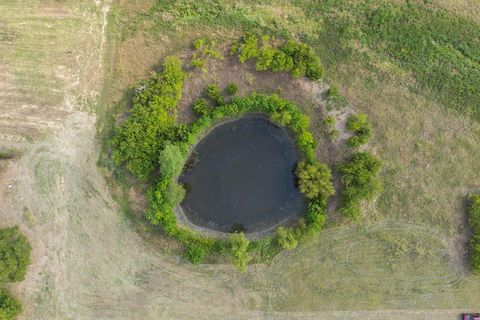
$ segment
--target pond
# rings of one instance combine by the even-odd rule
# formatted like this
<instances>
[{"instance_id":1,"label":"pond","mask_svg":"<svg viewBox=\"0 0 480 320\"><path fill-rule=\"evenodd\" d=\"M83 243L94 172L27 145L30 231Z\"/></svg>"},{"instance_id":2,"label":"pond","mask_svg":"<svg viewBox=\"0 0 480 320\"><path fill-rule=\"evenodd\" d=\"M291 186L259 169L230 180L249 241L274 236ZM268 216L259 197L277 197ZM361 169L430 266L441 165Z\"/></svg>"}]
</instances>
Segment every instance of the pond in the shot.
<instances>
[{"instance_id":1,"label":"pond","mask_svg":"<svg viewBox=\"0 0 480 320\"><path fill-rule=\"evenodd\" d=\"M251 115L219 125L197 144L179 180L185 187L187 192L181 206L186 217L190 222L198 226L224 232L242 231L248 233L265 230L280 223L285 223L301 216L305 209L305 202L296 185L294 172L298 157L295 147L285 130L279 127L262 117Z\"/></svg>"}]
</instances>

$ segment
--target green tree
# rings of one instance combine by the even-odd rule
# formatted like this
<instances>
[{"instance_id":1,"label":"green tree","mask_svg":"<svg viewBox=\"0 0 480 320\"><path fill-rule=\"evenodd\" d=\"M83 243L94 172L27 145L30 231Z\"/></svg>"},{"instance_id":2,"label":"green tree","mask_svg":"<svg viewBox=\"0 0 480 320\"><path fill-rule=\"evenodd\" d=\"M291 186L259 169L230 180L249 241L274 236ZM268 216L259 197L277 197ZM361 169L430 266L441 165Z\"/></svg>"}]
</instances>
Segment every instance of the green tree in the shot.
<instances>
[{"instance_id":1,"label":"green tree","mask_svg":"<svg viewBox=\"0 0 480 320\"><path fill-rule=\"evenodd\" d=\"M381 167L381 161L373 155L367 152L355 152L348 162L339 167L339 170L342 176L343 188L340 211L346 216L356 218L359 214L361 201L370 199L383 188L378 175L378 173Z\"/></svg>"},{"instance_id":2,"label":"green tree","mask_svg":"<svg viewBox=\"0 0 480 320\"><path fill-rule=\"evenodd\" d=\"M303 161L297 165L296 174L298 181L298 185L301 192L309 199L319 198L326 199L334 194L335 190L331 181L331 173L329 169L325 164L318 162L310 163Z\"/></svg>"},{"instance_id":3,"label":"green tree","mask_svg":"<svg viewBox=\"0 0 480 320\"><path fill-rule=\"evenodd\" d=\"M168 57L165 62L163 71L159 73L153 73L152 78L140 85L132 100L133 104L130 116L121 125L116 128L115 136L112 141L112 157L117 166L126 162L126 167L141 180L146 180L155 168L157 164L161 142L166 139L170 139L175 126L175 109L181 96L185 74L182 69L181 61L175 57Z\"/></svg>"},{"instance_id":4,"label":"green tree","mask_svg":"<svg viewBox=\"0 0 480 320\"><path fill-rule=\"evenodd\" d=\"M293 231L282 226L279 226L277 230L278 244L284 249L291 250L297 247L298 243L298 242Z\"/></svg>"},{"instance_id":5,"label":"green tree","mask_svg":"<svg viewBox=\"0 0 480 320\"><path fill-rule=\"evenodd\" d=\"M27 267L30 262L30 256L31 248L25 236L19 233L17 226L10 228L0 229L0 283L19 281L24 279Z\"/></svg>"},{"instance_id":6,"label":"green tree","mask_svg":"<svg viewBox=\"0 0 480 320\"><path fill-rule=\"evenodd\" d=\"M245 237L244 233L233 233L230 238L230 253L232 261L239 271L244 272L247 270L247 264L253 259L248 252L248 249L250 241Z\"/></svg>"},{"instance_id":7,"label":"green tree","mask_svg":"<svg viewBox=\"0 0 480 320\"><path fill-rule=\"evenodd\" d=\"M181 149L177 144L173 144L168 142L160 152L159 158L160 168L160 176L163 178L175 178L180 175L184 165L185 161L185 156Z\"/></svg>"},{"instance_id":8,"label":"green tree","mask_svg":"<svg viewBox=\"0 0 480 320\"><path fill-rule=\"evenodd\" d=\"M8 291L4 289L0 289L0 320L11 320L16 318L20 313L22 309L21 305L16 299L12 297Z\"/></svg>"}]
</instances>

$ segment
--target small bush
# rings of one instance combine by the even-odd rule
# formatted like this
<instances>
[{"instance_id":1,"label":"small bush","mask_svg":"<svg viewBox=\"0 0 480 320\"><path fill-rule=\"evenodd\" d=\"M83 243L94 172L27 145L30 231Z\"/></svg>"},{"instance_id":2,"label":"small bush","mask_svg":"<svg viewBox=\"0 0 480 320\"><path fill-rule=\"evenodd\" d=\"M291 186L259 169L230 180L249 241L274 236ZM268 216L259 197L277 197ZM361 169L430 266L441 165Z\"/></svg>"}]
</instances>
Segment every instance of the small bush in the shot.
<instances>
[{"instance_id":1,"label":"small bush","mask_svg":"<svg viewBox=\"0 0 480 320\"><path fill-rule=\"evenodd\" d=\"M473 231L473 235L470 241L470 262L472 269L475 273L480 274L480 194L475 194L470 196L468 200L469 202L467 210L467 214L468 222Z\"/></svg>"},{"instance_id":2,"label":"small bush","mask_svg":"<svg viewBox=\"0 0 480 320\"><path fill-rule=\"evenodd\" d=\"M326 220L326 201L319 200L317 201L312 201L308 203L307 209L306 220L309 231L309 233L314 234L318 233L322 229L325 224Z\"/></svg>"},{"instance_id":3,"label":"small bush","mask_svg":"<svg viewBox=\"0 0 480 320\"><path fill-rule=\"evenodd\" d=\"M7 282L21 281L24 279L27 267L30 262L30 256L31 248L25 236L20 233L17 226L10 228L0 229L0 284Z\"/></svg>"},{"instance_id":4,"label":"small bush","mask_svg":"<svg viewBox=\"0 0 480 320\"><path fill-rule=\"evenodd\" d=\"M470 226L474 231L476 233L480 233L480 194L474 194L469 197L468 202L468 207L467 212L468 218L468 222Z\"/></svg>"},{"instance_id":5,"label":"small bush","mask_svg":"<svg viewBox=\"0 0 480 320\"><path fill-rule=\"evenodd\" d=\"M248 249L250 241L245 237L244 233L236 233L231 235L230 240L230 253L232 260L233 264L236 266L239 271L244 272L247 270L247 265L252 259L248 252Z\"/></svg>"},{"instance_id":6,"label":"small bush","mask_svg":"<svg viewBox=\"0 0 480 320\"><path fill-rule=\"evenodd\" d=\"M348 143L352 148L357 148L361 145L367 143L370 138L372 134L372 129L367 114L355 114L350 116L347 120L347 129L353 132L355 135L349 138Z\"/></svg>"},{"instance_id":7,"label":"small bush","mask_svg":"<svg viewBox=\"0 0 480 320\"><path fill-rule=\"evenodd\" d=\"M341 201L341 206L340 210L346 217L357 218L360 212L360 205L362 200L370 199L381 190L382 185L378 175L381 165L381 161L371 154L366 152L356 152L348 162L340 166L339 171L342 176L343 189Z\"/></svg>"},{"instance_id":8,"label":"small bush","mask_svg":"<svg viewBox=\"0 0 480 320\"><path fill-rule=\"evenodd\" d=\"M236 52L238 49L238 57L240 62L243 63L248 60L254 58L258 57L259 53L258 48L258 38L255 34L251 33L248 33L242 37L237 47Z\"/></svg>"},{"instance_id":9,"label":"small bush","mask_svg":"<svg viewBox=\"0 0 480 320\"><path fill-rule=\"evenodd\" d=\"M4 289L0 289L0 320L12 320L16 318L20 313L22 309L21 305L16 299L12 297L8 291Z\"/></svg>"},{"instance_id":10,"label":"small bush","mask_svg":"<svg viewBox=\"0 0 480 320\"><path fill-rule=\"evenodd\" d=\"M282 126L287 126L291 123L292 119L292 116L290 112L286 110L282 110L284 111L279 111L273 112L271 116L271 120L277 123Z\"/></svg>"},{"instance_id":11,"label":"small bush","mask_svg":"<svg viewBox=\"0 0 480 320\"><path fill-rule=\"evenodd\" d=\"M298 165L295 173L298 179L298 183L300 191L309 199L319 198L326 199L332 195L333 195L335 190L331 181L331 173L329 169L326 165L319 162L309 163L302 161Z\"/></svg>"},{"instance_id":12,"label":"small bush","mask_svg":"<svg viewBox=\"0 0 480 320\"><path fill-rule=\"evenodd\" d=\"M205 92L207 97L213 101L216 105L223 105L225 102L224 98L221 94L221 91L218 85L214 84L210 84L206 87L206 91Z\"/></svg>"},{"instance_id":13,"label":"small bush","mask_svg":"<svg viewBox=\"0 0 480 320\"><path fill-rule=\"evenodd\" d=\"M279 245L284 249L290 250L296 248L298 244L298 242L293 231L282 226L279 226L277 230L277 237Z\"/></svg>"},{"instance_id":14,"label":"small bush","mask_svg":"<svg viewBox=\"0 0 480 320\"><path fill-rule=\"evenodd\" d=\"M187 246L186 252L186 256L189 261L193 264L199 264L203 261L206 254L206 251L204 247L197 243L192 243Z\"/></svg>"},{"instance_id":15,"label":"small bush","mask_svg":"<svg viewBox=\"0 0 480 320\"><path fill-rule=\"evenodd\" d=\"M194 112L201 116L208 114L211 110L212 109L209 104L209 102L205 99L199 99L193 103L192 108Z\"/></svg>"},{"instance_id":16,"label":"small bush","mask_svg":"<svg viewBox=\"0 0 480 320\"><path fill-rule=\"evenodd\" d=\"M238 86L236 84L232 83L228 85L226 90L228 94L232 96L236 94L238 90Z\"/></svg>"}]
</instances>

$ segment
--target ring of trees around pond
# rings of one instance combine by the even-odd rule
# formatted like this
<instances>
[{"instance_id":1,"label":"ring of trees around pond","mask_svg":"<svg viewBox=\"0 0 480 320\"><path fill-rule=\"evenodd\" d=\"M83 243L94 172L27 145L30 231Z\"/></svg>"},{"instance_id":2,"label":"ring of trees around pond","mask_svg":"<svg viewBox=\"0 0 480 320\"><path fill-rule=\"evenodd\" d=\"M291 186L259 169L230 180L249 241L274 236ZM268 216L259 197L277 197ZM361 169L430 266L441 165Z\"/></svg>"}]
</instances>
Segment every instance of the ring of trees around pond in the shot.
<instances>
[{"instance_id":1,"label":"ring of trees around pond","mask_svg":"<svg viewBox=\"0 0 480 320\"><path fill-rule=\"evenodd\" d=\"M328 200L335 194L330 167L316 159L316 141L310 129L310 118L293 102L282 98L277 95L254 92L245 96L234 96L238 89L236 84L229 85L224 92L216 85L208 85L205 89L205 98L194 101L192 108L198 117L192 122L187 124L177 121L177 106L181 98L184 80L188 76L179 57L171 56L165 60L162 71L153 73L151 78L140 82L133 91L130 113L123 122L118 121L110 144L112 158L117 168L125 168L138 179L150 185L147 192L148 206L145 217L149 224L160 227L166 235L174 238L184 245L186 259L195 264L200 263L208 257L212 261L220 257L228 259L244 272L248 263L268 261L283 249L294 249L301 241L307 241L319 233L326 222ZM213 237L192 228L180 227L177 222L176 210L185 196L185 190L178 180L193 148L211 129L225 121L242 117L249 114L262 114L277 126L287 129L293 137L299 156L299 160L294 170L298 189L306 200L306 211L293 227L281 226L272 234L250 241L243 232L235 232L228 237ZM378 175L382 162L369 152L359 151L359 147L368 142L372 130L366 115L353 115L348 120L347 129L353 133L348 143L350 150L349 159L333 168L341 175L342 188L339 192L341 214L352 219L358 218L362 201L374 197L382 187ZM268 37L248 34L231 44L231 54L238 56L239 63L256 59L256 69L260 71L266 70L288 72L294 77L305 77L311 81L319 81L324 73L320 60L308 46L291 39L271 41ZM215 51L207 41L200 39L193 44L195 52L192 64L205 68L202 60L209 56L220 58L221 53ZM332 87L329 92L334 100L339 93Z\"/></svg>"}]
</instances>

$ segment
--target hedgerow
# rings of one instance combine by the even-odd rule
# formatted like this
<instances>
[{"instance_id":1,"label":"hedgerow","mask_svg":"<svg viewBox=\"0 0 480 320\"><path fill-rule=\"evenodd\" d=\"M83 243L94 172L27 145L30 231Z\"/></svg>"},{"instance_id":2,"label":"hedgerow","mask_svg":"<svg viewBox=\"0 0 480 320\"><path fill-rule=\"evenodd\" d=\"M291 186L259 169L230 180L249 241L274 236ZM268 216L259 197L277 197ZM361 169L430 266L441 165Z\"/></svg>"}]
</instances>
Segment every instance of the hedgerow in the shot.
<instances>
[{"instance_id":1,"label":"hedgerow","mask_svg":"<svg viewBox=\"0 0 480 320\"><path fill-rule=\"evenodd\" d=\"M470 240L470 262L472 269L475 273L480 274L480 194L474 194L469 197L468 202L467 217L468 215L468 222L473 232L473 235Z\"/></svg>"},{"instance_id":2,"label":"hedgerow","mask_svg":"<svg viewBox=\"0 0 480 320\"><path fill-rule=\"evenodd\" d=\"M381 167L381 161L369 152L355 152L346 163L339 166L339 171L342 175L341 179L343 186L340 211L347 217L354 218L358 218L360 211L361 201L370 199L383 188L378 175L378 173Z\"/></svg>"},{"instance_id":3,"label":"hedgerow","mask_svg":"<svg viewBox=\"0 0 480 320\"><path fill-rule=\"evenodd\" d=\"M277 47L272 44L268 36L263 36L260 46L257 34L249 33L242 37L232 45L231 50L232 54L238 53L238 60L242 63L250 59L256 58L256 70L261 71L265 70L278 71L285 71L290 72L293 76L298 77L305 76L310 79L315 80L321 79L323 75L323 67L319 58L311 47L303 43L290 39L284 42Z\"/></svg>"}]
</instances>

